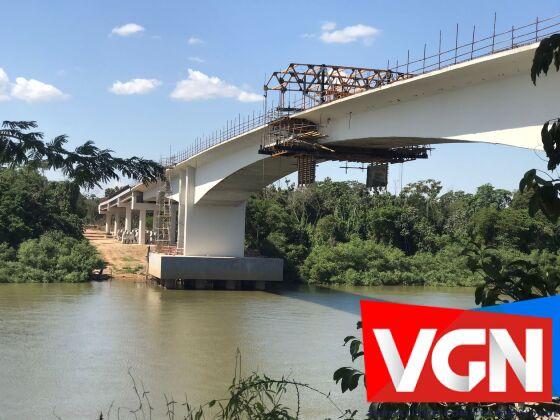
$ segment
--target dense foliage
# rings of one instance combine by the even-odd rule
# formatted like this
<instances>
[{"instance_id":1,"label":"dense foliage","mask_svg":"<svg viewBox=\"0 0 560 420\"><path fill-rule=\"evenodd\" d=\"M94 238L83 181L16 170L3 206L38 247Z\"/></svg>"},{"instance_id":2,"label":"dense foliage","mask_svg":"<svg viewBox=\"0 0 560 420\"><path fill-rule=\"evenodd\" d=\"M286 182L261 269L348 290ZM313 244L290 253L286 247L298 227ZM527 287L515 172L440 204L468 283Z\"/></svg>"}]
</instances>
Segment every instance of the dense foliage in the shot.
<instances>
[{"instance_id":1,"label":"dense foliage","mask_svg":"<svg viewBox=\"0 0 560 420\"><path fill-rule=\"evenodd\" d=\"M78 187L70 182L51 182L35 170L25 169L0 169L0 242L5 242L12 246L16 247L22 242L29 239L36 238L46 232L54 230L60 231L74 238L82 237L84 212L82 198Z\"/></svg>"},{"instance_id":2,"label":"dense foliage","mask_svg":"<svg viewBox=\"0 0 560 420\"><path fill-rule=\"evenodd\" d=\"M68 181L57 182L49 181L35 170L29 168L15 169L0 169L0 282L49 282L60 281L73 282L89 280L93 270L102 268L102 263L95 249L83 237L83 224L91 210L87 199L82 196L76 184Z\"/></svg>"},{"instance_id":3,"label":"dense foliage","mask_svg":"<svg viewBox=\"0 0 560 420\"><path fill-rule=\"evenodd\" d=\"M487 184L478 188L474 194L457 191L443 193L440 182L430 180L409 184L397 195L387 193L377 194L369 192L363 184L355 182L334 182L329 179L303 189L269 187L248 201L246 237L247 248L268 256L284 257L286 278L314 283L343 283L359 285L427 284L448 285L474 285L482 282L485 273L473 266L472 241L493 247L493 254L497 261L505 265L521 260L536 265L536 270L558 273L559 253L558 226L538 212L532 216L528 213L529 195L497 189Z\"/></svg>"},{"instance_id":4,"label":"dense foliage","mask_svg":"<svg viewBox=\"0 0 560 420\"><path fill-rule=\"evenodd\" d=\"M39 282L43 283L58 282L82 282L90 280L93 270L103 268L103 262L94 247L85 239L79 240L55 231L44 234L40 238L27 240L20 245L17 251L4 243L0 243L0 282Z\"/></svg>"},{"instance_id":5,"label":"dense foliage","mask_svg":"<svg viewBox=\"0 0 560 420\"><path fill-rule=\"evenodd\" d=\"M44 142L44 134L35 130L38 124L34 121L4 121L0 127L0 167L5 166L13 168L20 167L50 169L58 170L80 187L92 188L112 180L120 180L120 175L144 182L154 182L162 178L164 174L164 168L156 162L134 156L129 158L120 158L112 155L112 150L98 148L92 141L88 141L73 150L69 150L64 147L68 140L67 136L61 134L48 142Z\"/></svg>"}]
</instances>

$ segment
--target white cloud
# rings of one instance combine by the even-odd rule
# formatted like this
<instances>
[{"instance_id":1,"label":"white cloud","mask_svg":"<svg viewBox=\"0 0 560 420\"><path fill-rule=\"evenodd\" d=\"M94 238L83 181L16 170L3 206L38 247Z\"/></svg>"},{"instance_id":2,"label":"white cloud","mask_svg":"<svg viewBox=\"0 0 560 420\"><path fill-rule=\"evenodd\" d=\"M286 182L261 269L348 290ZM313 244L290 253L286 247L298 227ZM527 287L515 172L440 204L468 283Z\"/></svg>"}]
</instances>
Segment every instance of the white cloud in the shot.
<instances>
[{"instance_id":1,"label":"white cloud","mask_svg":"<svg viewBox=\"0 0 560 420\"><path fill-rule=\"evenodd\" d=\"M22 77L17 77L15 84L12 85L11 92L11 96L29 103L36 102L45 102L55 100L65 99L69 96L62 93L59 89L52 85L33 79L26 79Z\"/></svg>"},{"instance_id":2,"label":"white cloud","mask_svg":"<svg viewBox=\"0 0 560 420\"><path fill-rule=\"evenodd\" d=\"M123 25L112 29L111 33L120 36L126 37L145 31L144 27L135 23L129 23L124 25Z\"/></svg>"},{"instance_id":3,"label":"white cloud","mask_svg":"<svg viewBox=\"0 0 560 420\"><path fill-rule=\"evenodd\" d=\"M333 31L336 27L337 26L335 22L326 22L321 26L321 30L324 32L329 31Z\"/></svg>"},{"instance_id":4,"label":"white cloud","mask_svg":"<svg viewBox=\"0 0 560 420\"><path fill-rule=\"evenodd\" d=\"M365 45L369 45L375 36L379 34L380 30L370 26L359 24L345 27L341 29L336 29L336 24L329 22L322 25L322 33L320 37L321 40L326 43L337 43L344 44L362 40Z\"/></svg>"},{"instance_id":5,"label":"white cloud","mask_svg":"<svg viewBox=\"0 0 560 420\"><path fill-rule=\"evenodd\" d=\"M203 40L197 37L192 36L188 38L187 42L190 46L191 45L203 44L204 42Z\"/></svg>"},{"instance_id":6,"label":"white cloud","mask_svg":"<svg viewBox=\"0 0 560 420\"><path fill-rule=\"evenodd\" d=\"M197 70L188 69L188 75L187 79L179 81L170 96L174 99L185 101L205 100L219 98L230 98L235 99L241 102L254 102L262 100L262 96L226 82L215 76L209 76Z\"/></svg>"},{"instance_id":7,"label":"white cloud","mask_svg":"<svg viewBox=\"0 0 560 420\"><path fill-rule=\"evenodd\" d=\"M191 61L198 63L204 63L205 61L205 60L199 57L195 56L190 56L187 58Z\"/></svg>"},{"instance_id":8,"label":"white cloud","mask_svg":"<svg viewBox=\"0 0 560 420\"><path fill-rule=\"evenodd\" d=\"M10 100L8 93L9 84L9 80L8 76L5 71L1 68L0 69L0 101Z\"/></svg>"},{"instance_id":9,"label":"white cloud","mask_svg":"<svg viewBox=\"0 0 560 420\"><path fill-rule=\"evenodd\" d=\"M154 79L150 79L136 78L130 80L126 82L116 81L109 89L109 91L115 94L120 95L124 95L145 94L153 90L160 85L161 85L161 81Z\"/></svg>"}]
</instances>

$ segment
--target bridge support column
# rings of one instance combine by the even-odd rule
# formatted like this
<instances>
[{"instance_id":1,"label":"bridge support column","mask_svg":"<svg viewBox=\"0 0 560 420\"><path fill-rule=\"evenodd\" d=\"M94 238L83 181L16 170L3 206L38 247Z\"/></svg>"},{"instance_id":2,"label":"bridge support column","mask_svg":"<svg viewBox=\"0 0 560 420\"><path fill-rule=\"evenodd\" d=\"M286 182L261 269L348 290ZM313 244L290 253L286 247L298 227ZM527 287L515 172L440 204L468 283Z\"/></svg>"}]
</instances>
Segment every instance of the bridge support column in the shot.
<instances>
[{"instance_id":1,"label":"bridge support column","mask_svg":"<svg viewBox=\"0 0 560 420\"><path fill-rule=\"evenodd\" d=\"M177 207L173 202L170 207L171 215L170 219L169 234L169 241L170 245L176 245L177 241Z\"/></svg>"},{"instance_id":2,"label":"bridge support column","mask_svg":"<svg viewBox=\"0 0 560 420\"><path fill-rule=\"evenodd\" d=\"M179 186L178 209L177 232L177 248L184 248L184 231L186 196L186 174L184 170L179 170Z\"/></svg>"},{"instance_id":3,"label":"bridge support column","mask_svg":"<svg viewBox=\"0 0 560 420\"><path fill-rule=\"evenodd\" d=\"M194 228L194 213L193 209L194 207L195 185L195 173L196 169L188 166L184 172L184 177L182 177L184 181L181 186L181 190L183 190L183 232L182 231L183 239L183 243L184 255L197 255L190 253L191 248L189 247L191 239L191 233Z\"/></svg>"},{"instance_id":4,"label":"bridge support column","mask_svg":"<svg viewBox=\"0 0 560 420\"><path fill-rule=\"evenodd\" d=\"M146 227L146 211L145 209L141 209L140 211L139 209L139 215L138 236L138 244L143 245L145 245Z\"/></svg>"},{"instance_id":5,"label":"bridge support column","mask_svg":"<svg viewBox=\"0 0 560 420\"><path fill-rule=\"evenodd\" d=\"M106 236L110 234L111 215L111 211L107 211L105 215L105 234Z\"/></svg>"},{"instance_id":6,"label":"bridge support column","mask_svg":"<svg viewBox=\"0 0 560 420\"><path fill-rule=\"evenodd\" d=\"M117 235L117 230L119 229L120 221L120 215L119 213L115 213L114 216L114 223L112 235L115 239Z\"/></svg>"},{"instance_id":7,"label":"bridge support column","mask_svg":"<svg viewBox=\"0 0 560 420\"><path fill-rule=\"evenodd\" d=\"M244 257L245 213L246 202L226 205L194 204L195 192L195 183L196 169L188 166L185 173L184 194L183 192L184 214L180 214L179 225L183 221L183 243L184 255L191 256L211 256Z\"/></svg>"},{"instance_id":8,"label":"bridge support column","mask_svg":"<svg viewBox=\"0 0 560 420\"><path fill-rule=\"evenodd\" d=\"M124 230L127 231L131 231L132 229L132 211L130 203L126 208L125 213L125 223Z\"/></svg>"}]
</instances>

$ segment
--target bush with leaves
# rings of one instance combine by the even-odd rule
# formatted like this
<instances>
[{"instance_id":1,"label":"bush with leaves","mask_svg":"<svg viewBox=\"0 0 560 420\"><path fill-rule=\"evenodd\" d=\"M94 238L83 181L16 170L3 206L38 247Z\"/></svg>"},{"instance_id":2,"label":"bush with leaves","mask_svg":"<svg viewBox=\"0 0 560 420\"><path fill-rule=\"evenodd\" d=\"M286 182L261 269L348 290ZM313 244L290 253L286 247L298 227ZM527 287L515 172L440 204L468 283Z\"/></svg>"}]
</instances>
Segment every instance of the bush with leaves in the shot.
<instances>
[{"instance_id":1,"label":"bush with leaves","mask_svg":"<svg viewBox=\"0 0 560 420\"><path fill-rule=\"evenodd\" d=\"M302 275L311 283L342 283L360 285L415 284L418 279L413 276L409 260L401 250L369 240L363 240L355 236L347 243L338 243L334 246L328 245L315 246L303 264L301 271Z\"/></svg>"},{"instance_id":2,"label":"bush with leaves","mask_svg":"<svg viewBox=\"0 0 560 420\"><path fill-rule=\"evenodd\" d=\"M103 269L103 262L96 250L87 240L79 240L65 235L61 232L51 232L43 235L39 238L25 241L19 247L17 254L7 244L0 244L0 256L5 257L0 260L0 282L38 282L42 283L59 282L82 282L91 280L93 271Z\"/></svg>"}]
</instances>

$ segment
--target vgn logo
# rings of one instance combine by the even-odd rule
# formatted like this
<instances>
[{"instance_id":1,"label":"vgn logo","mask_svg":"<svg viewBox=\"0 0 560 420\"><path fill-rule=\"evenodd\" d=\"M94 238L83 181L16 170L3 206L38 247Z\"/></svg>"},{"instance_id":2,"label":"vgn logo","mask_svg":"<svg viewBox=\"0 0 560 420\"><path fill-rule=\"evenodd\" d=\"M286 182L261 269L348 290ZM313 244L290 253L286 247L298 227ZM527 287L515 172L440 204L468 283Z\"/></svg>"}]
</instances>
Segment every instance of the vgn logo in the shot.
<instances>
[{"instance_id":1,"label":"vgn logo","mask_svg":"<svg viewBox=\"0 0 560 420\"><path fill-rule=\"evenodd\" d=\"M481 310L462 310L371 301L361 301L367 400L373 402L546 402L552 400L553 388L557 391L557 377L552 372L553 346L553 331L558 332L552 318L560 313L560 301L555 297L502 305ZM544 318L543 311L555 315Z\"/></svg>"}]
</instances>

